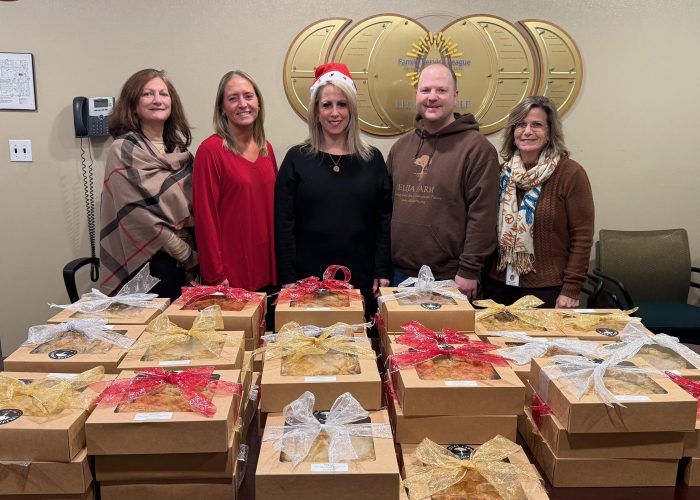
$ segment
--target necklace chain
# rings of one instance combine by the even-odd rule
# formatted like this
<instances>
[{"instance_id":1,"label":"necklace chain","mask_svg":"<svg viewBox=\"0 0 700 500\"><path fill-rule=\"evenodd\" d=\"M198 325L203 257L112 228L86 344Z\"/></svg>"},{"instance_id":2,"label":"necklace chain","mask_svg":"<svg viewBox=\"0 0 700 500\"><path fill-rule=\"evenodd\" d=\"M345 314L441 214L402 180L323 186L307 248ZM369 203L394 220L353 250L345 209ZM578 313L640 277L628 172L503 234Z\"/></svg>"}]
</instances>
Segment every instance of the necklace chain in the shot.
<instances>
[{"instance_id":1,"label":"necklace chain","mask_svg":"<svg viewBox=\"0 0 700 500\"><path fill-rule=\"evenodd\" d=\"M337 173L340 172L340 163L342 159L342 155L338 155L338 160L336 161L330 153L326 153L330 159L333 165L333 171Z\"/></svg>"}]
</instances>

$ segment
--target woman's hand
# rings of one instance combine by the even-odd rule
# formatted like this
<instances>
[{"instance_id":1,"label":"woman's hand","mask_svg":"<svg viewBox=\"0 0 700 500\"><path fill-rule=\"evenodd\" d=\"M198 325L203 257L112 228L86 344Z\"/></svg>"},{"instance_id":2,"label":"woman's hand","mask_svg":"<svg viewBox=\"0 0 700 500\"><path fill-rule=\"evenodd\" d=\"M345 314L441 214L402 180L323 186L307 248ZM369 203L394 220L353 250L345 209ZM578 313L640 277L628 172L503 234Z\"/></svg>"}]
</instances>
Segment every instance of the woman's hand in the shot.
<instances>
[{"instance_id":1,"label":"woman's hand","mask_svg":"<svg viewBox=\"0 0 700 500\"><path fill-rule=\"evenodd\" d=\"M191 250L191 255L186 265L185 266L186 271L190 271L197 267L198 266L200 261L199 260L198 252L194 250Z\"/></svg>"},{"instance_id":2,"label":"woman's hand","mask_svg":"<svg viewBox=\"0 0 700 500\"><path fill-rule=\"evenodd\" d=\"M288 283L281 286L282 289L287 289L292 287L296 284L294 283Z\"/></svg>"},{"instance_id":3,"label":"woman's hand","mask_svg":"<svg viewBox=\"0 0 700 500\"><path fill-rule=\"evenodd\" d=\"M373 282L372 292L374 296L377 296L379 287L387 287L390 285L390 281L388 279L384 279L380 278L381 279L374 279Z\"/></svg>"},{"instance_id":4,"label":"woman's hand","mask_svg":"<svg viewBox=\"0 0 700 500\"><path fill-rule=\"evenodd\" d=\"M230 285L228 279L225 278L222 282L221 282L216 286L220 286L229 287Z\"/></svg>"},{"instance_id":5,"label":"woman's hand","mask_svg":"<svg viewBox=\"0 0 700 500\"><path fill-rule=\"evenodd\" d=\"M579 306L579 300L568 297L560 294L557 298L555 308L574 308Z\"/></svg>"}]
</instances>

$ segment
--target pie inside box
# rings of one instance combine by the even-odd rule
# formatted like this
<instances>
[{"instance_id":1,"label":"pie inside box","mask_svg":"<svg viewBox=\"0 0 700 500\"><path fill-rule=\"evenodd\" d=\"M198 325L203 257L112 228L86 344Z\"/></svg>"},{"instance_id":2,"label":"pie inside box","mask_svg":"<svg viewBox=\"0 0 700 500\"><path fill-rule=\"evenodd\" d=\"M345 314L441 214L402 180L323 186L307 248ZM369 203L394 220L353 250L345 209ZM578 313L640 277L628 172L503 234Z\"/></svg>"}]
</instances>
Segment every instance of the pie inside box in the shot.
<instances>
[{"instance_id":1,"label":"pie inside box","mask_svg":"<svg viewBox=\"0 0 700 500\"><path fill-rule=\"evenodd\" d=\"M285 498L310 498L328 500L347 497L349 491L356 498L381 500L398 498L400 478L393 441L389 438L367 437L350 437L359 459L332 463L328 463L328 451L329 437L324 430L313 442L309 453L304 460L295 466L286 454L275 449L273 441L267 435L274 430L286 428L283 415L274 413L268 415L255 476L256 486L256 500L279 499L283 491ZM389 419L386 410L369 412L368 423L388 425ZM317 408L324 407L317 404Z\"/></svg>"},{"instance_id":2,"label":"pie inside box","mask_svg":"<svg viewBox=\"0 0 700 500\"><path fill-rule=\"evenodd\" d=\"M398 298L390 298L382 302L380 311L384 322L384 328L389 332L401 332L401 326L410 321L418 321L428 328L437 331L443 328L448 328L459 331L474 332L475 323L474 316L474 309L466 298L462 300L430 291L416 291L415 294ZM380 297L391 297L397 295L401 289L395 287L383 287L379 289ZM463 297L457 288L447 288L444 290L458 297Z\"/></svg>"},{"instance_id":3,"label":"pie inside box","mask_svg":"<svg viewBox=\"0 0 700 500\"><path fill-rule=\"evenodd\" d=\"M87 452L84 447L70 462L56 462L34 461L28 466L18 463L0 461L0 495L25 495L50 495L54 498L59 495L84 495L94 481L88 458Z\"/></svg>"},{"instance_id":4,"label":"pie inside box","mask_svg":"<svg viewBox=\"0 0 700 500\"><path fill-rule=\"evenodd\" d=\"M560 312L558 323L560 329L567 336L588 340L606 340L619 341L621 332L633 317L626 319L622 319L626 316L620 309L573 309L570 313L564 312ZM639 323L638 327L647 333L652 334Z\"/></svg>"},{"instance_id":5,"label":"pie inside box","mask_svg":"<svg viewBox=\"0 0 700 500\"><path fill-rule=\"evenodd\" d=\"M194 383L186 392L197 390L199 399L204 398L214 405L214 414L208 417L194 410L187 401L197 394L184 395L180 388L173 383L154 384L138 391L132 388L141 385L146 377L131 371L122 371L116 380L135 379L134 385L124 392L124 399L115 398L112 404L101 404L96 407L85 424L88 451L90 455L148 455L174 453L196 453L227 452L233 425L237 421L240 396L215 389L217 382L240 383L240 370L214 370L207 387L200 387Z\"/></svg>"},{"instance_id":6,"label":"pie inside box","mask_svg":"<svg viewBox=\"0 0 700 500\"><path fill-rule=\"evenodd\" d=\"M336 323L359 324L364 322L364 305L359 291L351 296L340 294L335 294L326 290L320 289L297 299L285 300L279 299L275 309L275 325L283 325L290 322L295 322L301 325L313 325L321 327L331 326Z\"/></svg>"},{"instance_id":7,"label":"pie inside box","mask_svg":"<svg viewBox=\"0 0 700 500\"><path fill-rule=\"evenodd\" d=\"M127 352L124 348L100 339L90 339L81 331L69 331L57 338L40 344L23 344L13 353L5 359L4 364L5 369L11 371L18 371L74 373L82 372L98 366L103 366L106 373L118 373L118 365ZM145 329L145 325L113 325L113 332L135 340L139 338Z\"/></svg>"},{"instance_id":8,"label":"pie inside box","mask_svg":"<svg viewBox=\"0 0 700 500\"><path fill-rule=\"evenodd\" d=\"M84 313L69 309L65 309L49 319L47 323L51 324L56 323L62 323L67 321L76 319L95 318L107 320L109 324L128 324L145 325L159 315L170 303L170 298L156 298L152 301L161 305L162 309L158 307L147 308L143 308L116 303L111 305L103 311L92 313Z\"/></svg>"}]
</instances>

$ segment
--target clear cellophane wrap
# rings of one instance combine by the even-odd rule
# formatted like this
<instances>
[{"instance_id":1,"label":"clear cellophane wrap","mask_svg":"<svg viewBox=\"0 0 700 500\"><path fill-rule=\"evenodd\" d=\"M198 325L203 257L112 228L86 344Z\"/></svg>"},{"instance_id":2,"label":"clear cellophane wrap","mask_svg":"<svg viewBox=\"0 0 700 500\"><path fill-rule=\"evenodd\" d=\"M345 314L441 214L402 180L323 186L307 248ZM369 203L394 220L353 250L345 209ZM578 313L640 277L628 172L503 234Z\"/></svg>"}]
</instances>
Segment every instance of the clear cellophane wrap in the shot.
<instances>
[{"instance_id":1,"label":"clear cellophane wrap","mask_svg":"<svg viewBox=\"0 0 700 500\"><path fill-rule=\"evenodd\" d=\"M174 407L167 404L159 408L149 408L148 411L190 411L198 413L206 417L212 417L216 412L216 407L211 400L213 395L220 394L227 394L242 395L242 384L219 380L213 378L214 367L191 368L180 371L172 371L156 368L137 370L135 378L123 379L118 379L109 384L101 393L98 404L102 406L110 406L125 407L144 398L151 398L156 394L166 391L172 391L182 403ZM170 398L162 398L163 402L168 402Z\"/></svg>"},{"instance_id":2,"label":"clear cellophane wrap","mask_svg":"<svg viewBox=\"0 0 700 500\"><path fill-rule=\"evenodd\" d=\"M26 382L0 373L0 407L20 409L24 415L36 417L55 417L67 409L87 410L98 395L94 390L86 390L89 386L102 380L104 373L104 368L100 366L84 372L72 378L45 378L37 379Z\"/></svg>"},{"instance_id":3,"label":"clear cellophane wrap","mask_svg":"<svg viewBox=\"0 0 700 500\"><path fill-rule=\"evenodd\" d=\"M329 327L321 327L314 325L301 325L293 322L284 325L280 330L285 332L291 329L297 332L302 332L305 336L318 338L325 333L330 332L330 336L335 336L340 335L350 337L354 337L354 333L359 332L372 327L374 322L359 323L355 324L337 323ZM262 341L268 343L273 343L279 341L280 334L271 333L261 336ZM363 340L362 336L357 338Z\"/></svg>"},{"instance_id":4,"label":"clear cellophane wrap","mask_svg":"<svg viewBox=\"0 0 700 500\"><path fill-rule=\"evenodd\" d=\"M473 342L467 335L448 328L442 328L440 332L434 331L428 328L418 321L411 321L401 326L403 333L398 338L405 336L432 339L438 341L439 343L454 344L461 344Z\"/></svg>"},{"instance_id":5,"label":"clear cellophane wrap","mask_svg":"<svg viewBox=\"0 0 700 500\"><path fill-rule=\"evenodd\" d=\"M244 289L225 286L220 285L216 286L200 285L194 282L188 287L182 287L181 292L181 297L174 302L182 305L182 309L186 309L191 305L195 303L199 304L203 300L209 299L216 300L219 298L225 299L241 305L231 310L241 310L248 303L252 303L258 306L262 301L262 296L256 293L248 291ZM224 304L221 310L227 310Z\"/></svg>"},{"instance_id":6,"label":"clear cellophane wrap","mask_svg":"<svg viewBox=\"0 0 700 500\"><path fill-rule=\"evenodd\" d=\"M206 359L219 358L226 340L225 336L219 332L223 327L223 320L220 307L216 305L202 310L195 318L192 328L188 330L181 328L170 321L166 315L160 315L147 326L146 331L153 335L149 338L139 341L137 348L145 350L145 355L151 360Z\"/></svg>"},{"instance_id":7,"label":"clear cellophane wrap","mask_svg":"<svg viewBox=\"0 0 700 500\"><path fill-rule=\"evenodd\" d=\"M557 325L563 329L572 329L578 331L590 331L599 328L611 328L620 331L629 323L633 321L641 321L641 318L637 318L630 316L639 309L635 308L626 311L603 313L585 313L574 310L556 310L556 315Z\"/></svg>"},{"instance_id":8,"label":"clear cellophane wrap","mask_svg":"<svg viewBox=\"0 0 700 500\"><path fill-rule=\"evenodd\" d=\"M541 330L558 330L556 323L556 313L552 310L541 310L535 309L545 302L536 297L529 295L519 299L511 305L506 306L489 299L473 301L473 305L485 309L478 309L475 313L475 320L488 330L520 330L524 331Z\"/></svg>"},{"instance_id":9,"label":"clear cellophane wrap","mask_svg":"<svg viewBox=\"0 0 700 500\"><path fill-rule=\"evenodd\" d=\"M474 451L468 459L461 459L444 447L437 444L426 438L418 446L415 451L415 457L423 463L422 471L405 478L402 483L408 490L409 499L414 500L430 498L446 491L465 480L471 480L472 484L486 482L492 486L503 500L516 500L525 498L527 491L545 494L541 479L532 465L506 462L509 456L521 450L520 446L502 436L498 435Z\"/></svg>"},{"instance_id":10,"label":"clear cellophane wrap","mask_svg":"<svg viewBox=\"0 0 700 500\"><path fill-rule=\"evenodd\" d=\"M670 372L665 372L668 377L670 378L678 385L691 395L698 401L697 413L697 417L700 421L700 381L696 380L692 380L675 374Z\"/></svg>"},{"instance_id":11,"label":"clear cellophane wrap","mask_svg":"<svg viewBox=\"0 0 700 500\"><path fill-rule=\"evenodd\" d=\"M429 266L424 265L420 268L417 279L410 277L398 284L398 290L394 293L390 295L382 295L376 298L380 307L383 302L397 300L404 298L419 298L423 296L428 297L432 294L462 302L468 301L468 298L462 294L453 290L457 288L456 283L452 280L446 280L436 281Z\"/></svg>"},{"instance_id":12,"label":"clear cellophane wrap","mask_svg":"<svg viewBox=\"0 0 700 500\"><path fill-rule=\"evenodd\" d=\"M349 392L339 396L325 415L325 423L321 423L314 414L315 396L310 392L306 391L297 399L283 408L285 426L266 426L263 441L274 441L273 448L289 456L295 467L306 458L323 433L328 440L328 464L358 460L358 451L353 444L353 437L359 437L392 439L392 433L390 424L364 423L356 423L368 418L369 414Z\"/></svg>"},{"instance_id":13,"label":"clear cellophane wrap","mask_svg":"<svg viewBox=\"0 0 700 500\"><path fill-rule=\"evenodd\" d=\"M59 342L68 337L74 337L78 333L78 338L73 339L75 345L69 346L81 352L90 353L100 351L99 344L104 343L118 347L122 349L127 349L133 345L134 339L115 332L113 326L107 324L107 320L94 318L71 320L63 323L32 326L28 331L28 338L23 345L40 345Z\"/></svg>"},{"instance_id":14,"label":"clear cellophane wrap","mask_svg":"<svg viewBox=\"0 0 700 500\"><path fill-rule=\"evenodd\" d=\"M301 300L315 293L320 290L324 290L333 295L344 296L354 300L362 300L362 295L350 284L351 274L348 267L337 265L330 265L324 272L321 280L314 276L299 280L291 286L283 289L278 293L275 303L284 303ZM340 270L343 274L343 279L335 279L334 276Z\"/></svg>"},{"instance_id":15,"label":"clear cellophane wrap","mask_svg":"<svg viewBox=\"0 0 700 500\"><path fill-rule=\"evenodd\" d=\"M492 336L505 338L522 343L522 345L511 347L507 347L496 349L498 354L507 358L517 365L523 365L527 364L534 358L547 356L547 354L552 352L557 353L576 354L586 356L595 356L600 345L593 342L563 338L551 338L551 339L532 337L520 332L493 332Z\"/></svg>"},{"instance_id":16,"label":"clear cellophane wrap","mask_svg":"<svg viewBox=\"0 0 700 500\"><path fill-rule=\"evenodd\" d=\"M56 304L49 304L49 306L70 310L86 314L102 313L114 305L120 305L139 308L156 308L162 310L166 307L165 303L153 301L159 295L147 292L161 280L150 275L150 267L147 263L131 280L124 285L118 293L113 296L108 296L94 288L89 292L81 296L81 300L71 304L60 305Z\"/></svg>"}]
</instances>

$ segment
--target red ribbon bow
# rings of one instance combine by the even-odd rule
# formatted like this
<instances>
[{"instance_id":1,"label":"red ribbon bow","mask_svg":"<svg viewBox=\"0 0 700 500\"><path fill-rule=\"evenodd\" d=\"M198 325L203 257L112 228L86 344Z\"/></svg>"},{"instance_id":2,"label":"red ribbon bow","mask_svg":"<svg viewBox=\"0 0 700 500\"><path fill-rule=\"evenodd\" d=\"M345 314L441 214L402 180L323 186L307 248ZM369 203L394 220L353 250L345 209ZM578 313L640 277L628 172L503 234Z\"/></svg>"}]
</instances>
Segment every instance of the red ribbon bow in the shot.
<instances>
[{"instance_id":1,"label":"red ribbon bow","mask_svg":"<svg viewBox=\"0 0 700 500\"><path fill-rule=\"evenodd\" d=\"M409 336L414 336L427 338L436 340L440 343L451 344L469 344L473 345L482 344L486 346L485 351L496 349L492 344L470 340L467 335L461 334L454 330L447 328L443 328L439 333L428 328L418 321L411 321L401 326L405 333L398 337L396 341L400 344L402 338ZM491 347L487 350L486 347Z\"/></svg>"},{"instance_id":2,"label":"red ribbon bow","mask_svg":"<svg viewBox=\"0 0 700 500\"><path fill-rule=\"evenodd\" d=\"M537 393L533 394L532 402L530 408L533 420L538 428L540 427L541 423L541 416L551 414L553 413L551 409Z\"/></svg>"},{"instance_id":3,"label":"red ribbon bow","mask_svg":"<svg viewBox=\"0 0 700 500\"><path fill-rule=\"evenodd\" d=\"M287 302L300 299L305 296L314 293L320 289L324 289L335 295L345 295L352 298L361 299L360 293L349 283L351 276L349 268L338 265L331 265L324 271L322 281L314 276L299 280L291 287L282 289L279 293L276 302ZM334 278L337 271L343 272L343 279L339 280Z\"/></svg>"},{"instance_id":4,"label":"red ribbon bow","mask_svg":"<svg viewBox=\"0 0 700 500\"><path fill-rule=\"evenodd\" d=\"M402 335L395 341L416 350L390 355L391 371L395 371L413 367L421 363L444 355L502 366L508 366L508 359L501 356L485 353L500 347L479 341L468 341L458 347L454 348L450 345L440 343L435 339L417 336Z\"/></svg>"},{"instance_id":5,"label":"red ribbon bow","mask_svg":"<svg viewBox=\"0 0 700 500\"><path fill-rule=\"evenodd\" d=\"M700 381L697 381L682 377L668 371L664 373L670 378L678 385L691 395L698 400L698 406L697 413L700 418Z\"/></svg>"},{"instance_id":6,"label":"red ribbon bow","mask_svg":"<svg viewBox=\"0 0 700 500\"><path fill-rule=\"evenodd\" d=\"M192 282L190 287L182 287L181 292L181 297L177 300L184 302L185 307L198 299L210 296L216 293L220 293L228 299L240 302L253 302L257 304L261 301L261 296L257 294L241 288L234 288L221 285L213 286L202 285Z\"/></svg>"},{"instance_id":7,"label":"red ribbon bow","mask_svg":"<svg viewBox=\"0 0 700 500\"><path fill-rule=\"evenodd\" d=\"M180 372L167 371L161 368L154 368L135 371L139 377L116 380L107 387L100 395L98 399L98 404L105 405L117 405L123 402L134 400L147 394L159 387L168 384L172 384L177 386L182 396L194 411L208 417L212 417L216 412L216 407L201 391L205 389L210 389L219 394L232 394L242 396L242 384L210 379L215 367L203 367L187 369Z\"/></svg>"}]
</instances>

